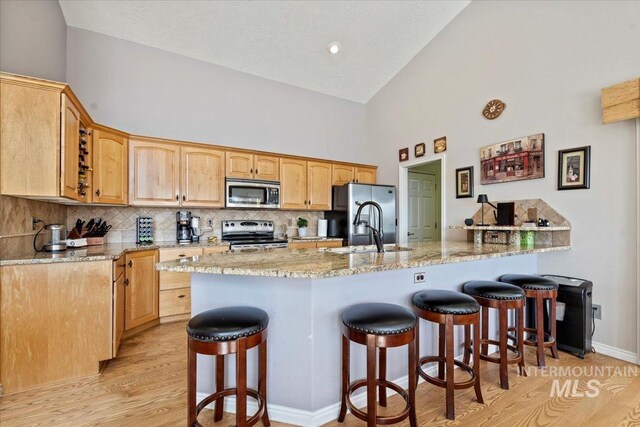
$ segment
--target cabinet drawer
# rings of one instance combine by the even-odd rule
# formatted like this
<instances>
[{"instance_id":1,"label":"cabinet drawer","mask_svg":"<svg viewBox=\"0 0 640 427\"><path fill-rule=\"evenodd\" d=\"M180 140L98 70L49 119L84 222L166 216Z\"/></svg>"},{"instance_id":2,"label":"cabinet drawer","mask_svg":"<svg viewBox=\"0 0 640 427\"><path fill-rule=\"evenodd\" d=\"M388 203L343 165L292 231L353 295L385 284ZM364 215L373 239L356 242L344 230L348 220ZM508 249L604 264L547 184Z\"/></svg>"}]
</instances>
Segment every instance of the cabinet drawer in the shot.
<instances>
[{"instance_id":1,"label":"cabinet drawer","mask_svg":"<svg viewBox=\"0 0 640 427\"><path fill-rule=\"evenodd\" d=\"M125 257L124 255L119 258L113 262L113 281L115 282L124 273L125 269Z\"/></svg>"},{"instance_id":2,"label":"cabinet drawer","mask_svg":"<svg viewBox=\"0 0 640 427\"><path fill-rule=\"evenodd\" d=\"M291 242L288 244L288 248L291 249L301 249L316 248L317 246L317 242L313 241L306 241L308 242L302 241L297 241L295 242Z\"/></svg>"},{"instance_id":3,"label":"cabinet drawer","mask_svg":"<svg viewBox=\"0 0 640 427\"><path fill-rule=\"evenodd\" d=\"M160 249L159 258L161 262L182 258L191 257L195 256L202 255L202 248L192 248L186 247L184 248L172 248Z\"/></svg>"},{"instance_id":4,"label":"cabinet drawer","mask_svg":"<svg viewBox=\"0 0 640 427\"><path fill-rule=\"evenodd\" d=\"M211 247L207 247L203 248L203 254L206 255L216 253L221 253L228 252L230 248L228 247L230 246L213 246Z\"/></svg>"},{"instance_id":5,"label":"cabinet drawer","mask_svg":"<svg viewBox=\"0 0 640 427\"><path fill-rule=\"evenodd\" d=\"M190 313L191 307L190 288L181 288L179 289L173 289L160 291L159 304L159 313L160 317L170 316Z\"/></svg>"},{"instance_id":6,"label":"cabinet drawer","mask_svg":"<svg viewBox=\"0 0 640 427\"><path fill-rule=\"evenodd\" d=\"M317 247L320 248L340 247L342 247L342 241L338 241L340 240L336 241L320 241L317 243Z\"/></svg>"},{"instance_id":7,"label":"cabinet drawer","mask_svg":"<svg viewBox=\"0 0 640 427\"><path fill-rule=\"evenodd\" d=\"M182 288L190 288L190 273L178 272L170 272L162 271L159 275L159 289L162 290Z\"/></svg>"}]
</instances>

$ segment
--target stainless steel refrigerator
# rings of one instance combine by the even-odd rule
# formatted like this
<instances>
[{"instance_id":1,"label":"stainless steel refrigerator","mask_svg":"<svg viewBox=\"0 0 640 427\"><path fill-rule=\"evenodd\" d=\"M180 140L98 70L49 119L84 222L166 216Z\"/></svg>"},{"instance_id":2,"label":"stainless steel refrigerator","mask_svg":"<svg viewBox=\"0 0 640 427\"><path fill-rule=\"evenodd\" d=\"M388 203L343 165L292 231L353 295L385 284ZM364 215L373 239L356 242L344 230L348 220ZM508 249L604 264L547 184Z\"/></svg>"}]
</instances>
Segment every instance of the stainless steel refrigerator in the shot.
<instances>
[{"instance_id":1,"label":"stainless steel refrigerator","mask_svg":"<svg viewBox=\"0 0 640 427\"><path fill-rule=\"evenodd\" d=\"M333 210L325 212L325 217L328 221L328 237L341 237L347 240L348 246L359 245L374 245L373 234L369 227L357 227L353 224L359 205L367 201L373 201L379 204L382 208L384 243L389 244L396 243L397 234L396 229L397 222L396 211L396 186L350 183L345 185L333 187ZM380 223L376 209L372 206L365 206L361 213L360 221L379 229Z\"/></svg>"}]
</instances>

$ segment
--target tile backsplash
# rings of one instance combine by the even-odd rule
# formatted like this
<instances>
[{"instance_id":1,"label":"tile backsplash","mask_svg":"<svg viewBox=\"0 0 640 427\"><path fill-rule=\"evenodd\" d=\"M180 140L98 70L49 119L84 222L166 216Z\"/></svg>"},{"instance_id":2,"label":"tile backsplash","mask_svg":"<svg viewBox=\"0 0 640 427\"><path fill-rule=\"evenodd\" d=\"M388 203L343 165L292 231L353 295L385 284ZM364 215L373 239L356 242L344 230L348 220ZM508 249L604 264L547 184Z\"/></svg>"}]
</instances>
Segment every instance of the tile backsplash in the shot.
<instances>
[{"instance_id":1,"label":"tile backsplash","mask_svg":"<svg viewBox=\"0 0 640 427\"><path fill-rule=\"evenodd\" d=\"M148 216L154 218L154 241L174 241L176 237L176 212L180 209L174 208L89 206L69 206L67 213L67 227L72 228L78 218L86 221L92 218L101 218L113 227L106 236L107 243L136 242L136 218L140 216ZM297 232L295 221L299 217L306 218L309 222L308 234L312 236L317 234L317 221L324 217L324 212L268 210L204 209L184 209L190 211L192 215L200 217L201 227L205 233L202 238L205 239L212 235L220 237L222 221L235 219L270 220L275 222L275 235L283 235L296 236ZM294 228L288 228L287 224L290 219L294 219ZM208 228L207 223L208 219L213 221L212 229Z\"/></svg>"}]
</instances>

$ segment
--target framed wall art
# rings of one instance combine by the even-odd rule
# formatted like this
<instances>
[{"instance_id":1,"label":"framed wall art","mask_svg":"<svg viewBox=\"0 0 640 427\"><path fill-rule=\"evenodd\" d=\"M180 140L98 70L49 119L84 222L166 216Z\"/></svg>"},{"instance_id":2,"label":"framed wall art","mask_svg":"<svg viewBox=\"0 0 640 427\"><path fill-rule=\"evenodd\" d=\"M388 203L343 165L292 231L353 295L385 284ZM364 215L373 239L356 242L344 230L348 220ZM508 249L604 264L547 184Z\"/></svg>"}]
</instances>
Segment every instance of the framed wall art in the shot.
<instances>
[{"instance_id":1,"label":"framed wall art","mask_svg":"<svg viewBox=\"0 0 640 427\"><path fill-rule=\"evenodd\" d=\"M590 189L590 146L583 147L574 148L559 151L558 162L558 190L583 189Z\"/></svg>"},{"instance_id":2,"label":"framed wall art","mask_svg":"<svg viewBox=\"0 0 640 427\"><path fill-rule=\"evenodd\" d=\"M442 137L435 140L434 141L434 153L440 153L446 151L447 147L446 135Z\"/></svg>"},{"instance_id":3,"label":"framed wall art","mask_svg":"<svg viewBox=\"0 0 640 427\"><path fill-rule=\"evenodd\" d=\"M416 158L419 157L421 157L425 155L425 143L421 143L414 146L414 154Z\"/></svg>"},{"instance_id":4,"label":"framed wall art","mask_svg":"<svg viewBox=\"0 0 640 427\"><path fill-rule=\"evenodd\" d=\"M480 159L481 165L480 176L482 185L544 178L545 172L544 133L537 134L482 147L480 151Z\"/></svg>"},{"instance_id":5,"label":"framed wall art","mask_svg":"<svg viewBox=\"0 0 640 427\"><path fill-rule=\"evenodd\" d=\"M460 168L456 169L456 198L472 198L474 193L473 176L473 165L468 167Z\"/></svg>"},{"instance_id":6,"label":"framed wall art","mask_svg":"<svg viewBox=\"0 0 640 427\"><path fill-rule=\"evenodd\" d=\"M409 158L409 148L407 147L399 150L399 160L400 162L407 161Z\"/></svg>"}]
</instances>

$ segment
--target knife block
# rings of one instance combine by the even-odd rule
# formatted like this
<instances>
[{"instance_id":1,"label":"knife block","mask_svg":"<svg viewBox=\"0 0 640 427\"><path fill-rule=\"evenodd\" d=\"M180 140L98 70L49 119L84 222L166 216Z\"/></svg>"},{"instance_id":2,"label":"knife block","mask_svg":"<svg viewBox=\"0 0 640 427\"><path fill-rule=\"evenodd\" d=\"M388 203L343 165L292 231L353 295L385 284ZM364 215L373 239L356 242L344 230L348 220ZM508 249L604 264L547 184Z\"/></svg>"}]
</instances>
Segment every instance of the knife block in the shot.
<instances>
[{"instance_id":1,"label":"knife block","mask_svg":"<svg viewBox=\"0 0 640 427\"><path fill-rule=\"evenodd\" d=\"M102 245L104 244L104 237L89 237L87 238L86 238L88 247L89 246L93 246Z\"/></svg>"}]
</instances>

